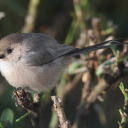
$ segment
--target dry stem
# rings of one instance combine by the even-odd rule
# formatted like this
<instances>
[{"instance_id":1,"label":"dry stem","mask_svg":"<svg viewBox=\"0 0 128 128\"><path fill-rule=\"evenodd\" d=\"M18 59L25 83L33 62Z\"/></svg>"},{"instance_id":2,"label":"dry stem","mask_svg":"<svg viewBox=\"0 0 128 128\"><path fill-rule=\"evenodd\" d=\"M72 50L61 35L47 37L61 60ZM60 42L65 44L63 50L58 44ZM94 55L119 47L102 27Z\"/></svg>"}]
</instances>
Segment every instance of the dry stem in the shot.
<instances>
[{"instance_id":1,"label":"dry stem","mask_svg":"<svg viewBox=\"0 0 128 128\"><path fill-rule=\"evenodd\" d=\"M71 128L70 122L67 120L65 115L63 105L60 98L56 96L51 96L52 101L53 99L54 104L54 108L57 113L60 124L60 128Z\"/></svg>"}]
</instances>

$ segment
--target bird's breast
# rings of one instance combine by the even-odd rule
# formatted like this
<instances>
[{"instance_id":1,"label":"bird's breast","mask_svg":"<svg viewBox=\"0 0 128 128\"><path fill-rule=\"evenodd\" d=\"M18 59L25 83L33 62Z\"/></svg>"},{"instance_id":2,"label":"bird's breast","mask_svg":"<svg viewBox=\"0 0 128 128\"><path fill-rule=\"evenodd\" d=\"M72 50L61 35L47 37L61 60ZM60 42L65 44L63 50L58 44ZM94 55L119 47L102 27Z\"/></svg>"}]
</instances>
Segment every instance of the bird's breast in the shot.
<instances>
[{"instance_id":1,"label":"bird's breast","mask_svg":"<svg viewBox=\"0 0 128 128\"><path fill-rule=\"evenodd\" d=\"M53 62L52 63L40 66L33 66L27 65L27 64L23 62L13 63L8 63L6 62L0 63L0 69L2 74L11 85L17 88L18 87L27 88L31 90L37 91L41 91L41 92L49 88L54 86L60 75L62 73L68 62L67 59L63 59L59 58L60 59L57 59Z\"/></svg>"}]
</instances>

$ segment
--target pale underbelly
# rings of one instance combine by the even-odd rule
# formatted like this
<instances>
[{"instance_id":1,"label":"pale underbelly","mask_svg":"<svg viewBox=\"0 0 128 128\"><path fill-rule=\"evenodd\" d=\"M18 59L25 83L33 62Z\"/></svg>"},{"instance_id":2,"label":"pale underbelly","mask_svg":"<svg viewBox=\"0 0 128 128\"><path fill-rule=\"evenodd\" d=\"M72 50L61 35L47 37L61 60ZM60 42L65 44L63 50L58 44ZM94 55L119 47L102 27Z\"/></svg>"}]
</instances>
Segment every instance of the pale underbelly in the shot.
<instances>
[{"instance_id":1,"label":"pale underbelly","mask_svg":"<svg viewBox=\"0 0 128 128\"><path fill-rule=\"evenodd\" d=\"M8 63L8 65L0 66L2 75L5 77L10 84L11 85L17 88L18 87L26 88L34 91L38 91L41 92L47 90L49 88L54 87L54 86L59 78L61 74L65 68L66 64L67 66L68 61L66 60L62 63L61 61L63 60L59 59L53 63L41 66L33 66L25 65L21 63L20 65L20 63L13 65L10 66ZM57 61L57 63L55 62Z\"/></svg>"}]
</instances>

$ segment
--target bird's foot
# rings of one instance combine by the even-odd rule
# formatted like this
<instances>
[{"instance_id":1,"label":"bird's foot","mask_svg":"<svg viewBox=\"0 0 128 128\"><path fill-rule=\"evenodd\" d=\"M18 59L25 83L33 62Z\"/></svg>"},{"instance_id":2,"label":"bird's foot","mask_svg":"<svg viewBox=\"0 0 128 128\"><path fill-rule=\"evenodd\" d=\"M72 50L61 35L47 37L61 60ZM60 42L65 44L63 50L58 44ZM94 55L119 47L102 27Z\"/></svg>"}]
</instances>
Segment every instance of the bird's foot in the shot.
<instances>
[{"instance_id":1,"label":"bird's foot","mask_svg":"<svg viewBox=\"0 0 128 128\"><path fill-rule=\"evenodd\" d=\"M30 99L31 100L29 96L31 95L27 92L25 92L25 90L20 87L18 88L17 89L13 91L13 98L17 98L16 99L15 105L18 106L20 106L24 108L29 108L31 105Z\"/></svg>"}]
</instances>

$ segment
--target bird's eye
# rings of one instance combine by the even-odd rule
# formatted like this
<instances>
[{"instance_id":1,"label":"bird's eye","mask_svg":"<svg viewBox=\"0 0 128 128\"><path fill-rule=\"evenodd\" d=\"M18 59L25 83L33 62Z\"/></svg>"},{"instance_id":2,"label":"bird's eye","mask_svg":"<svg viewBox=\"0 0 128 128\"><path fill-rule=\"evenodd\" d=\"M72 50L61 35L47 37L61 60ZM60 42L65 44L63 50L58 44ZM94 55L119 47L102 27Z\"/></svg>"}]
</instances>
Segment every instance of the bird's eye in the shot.
<instances>
[{"instance_id":1,"label":"bird's eye","mask_svg":"<svg viewBox=\"0 0 128 128\"><path fill-rule=\"evenodd\" d=\"M9 48L8 50L7 48L7 52L8 54L12 53L13 49Z\"/></svg>"}]
</instances>

